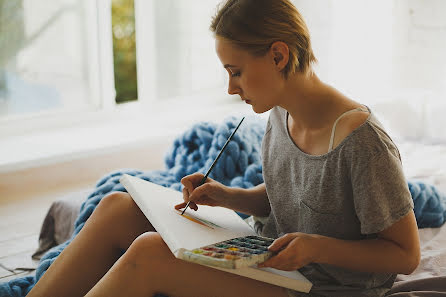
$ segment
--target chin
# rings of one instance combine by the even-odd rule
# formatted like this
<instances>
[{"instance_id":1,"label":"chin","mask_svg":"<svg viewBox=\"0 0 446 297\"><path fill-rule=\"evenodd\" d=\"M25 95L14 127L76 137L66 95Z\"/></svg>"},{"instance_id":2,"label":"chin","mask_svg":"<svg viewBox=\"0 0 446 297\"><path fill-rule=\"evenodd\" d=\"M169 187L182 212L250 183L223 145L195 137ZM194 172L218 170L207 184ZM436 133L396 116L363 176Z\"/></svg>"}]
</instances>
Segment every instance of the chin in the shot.
<instances>
[{"instance_id":1,"label":"chin","mask_svg":"<svg viewBox=\"0 0 446 297\"><path fill-rule=\"evenodd\" d=\"M272 106L256 106L252 105L252 108L255 113L260 114L264 113L272 109Z\"/></svg>"},{"instance_id":2,"label":"chin","mask_svg":"<svg viewBox=\"0 0 446 297\"><path fill-rule=\"evenodd\" d=\"M266 112L270 110L271 109L267 109L259 110L253 108L253 111L257 114L261 114Z\"/></svg>"}]
</instances>

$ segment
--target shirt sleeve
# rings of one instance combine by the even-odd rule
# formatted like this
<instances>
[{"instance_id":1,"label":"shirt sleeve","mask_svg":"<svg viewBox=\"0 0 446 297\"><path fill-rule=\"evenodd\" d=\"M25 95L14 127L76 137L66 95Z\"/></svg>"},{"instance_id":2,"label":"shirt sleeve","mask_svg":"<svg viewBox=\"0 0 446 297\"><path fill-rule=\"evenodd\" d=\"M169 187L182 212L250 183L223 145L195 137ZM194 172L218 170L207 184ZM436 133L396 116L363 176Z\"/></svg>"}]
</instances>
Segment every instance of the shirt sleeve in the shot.
<instances>
[{"instance_id":1,"label":"shirt sleeve","mask_svg":"<svg viewBox=\"0 0 446 297\"><path fill-rule=\"evenodd\" d=\"M406 179L403 172L400 157L397 149L393 150L384 150L366 159L358 160L352 166L352 182L354 206L361 225L361 234L372 234L380 232L389 227L413 210L413 202Z\"/></svg>"}]
</instances>

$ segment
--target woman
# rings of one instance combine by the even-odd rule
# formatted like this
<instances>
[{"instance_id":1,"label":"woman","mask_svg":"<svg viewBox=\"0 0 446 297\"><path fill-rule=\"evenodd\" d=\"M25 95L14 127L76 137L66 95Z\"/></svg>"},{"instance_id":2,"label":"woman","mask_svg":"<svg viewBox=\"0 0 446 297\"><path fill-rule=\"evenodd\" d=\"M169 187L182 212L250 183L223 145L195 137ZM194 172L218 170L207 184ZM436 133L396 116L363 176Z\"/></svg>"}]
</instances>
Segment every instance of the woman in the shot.
<instances>
[{"instance_id":1,"label":"woman","mask_svg":"<svg viewBox=\"0 0 446 297\"><path fill-rule=\"evenodd\" d=\"M269 249L279 253L259 266L286 270L299 269L314 285L309 295L293 291L176 259L127 193L114 193L104 197L82 230L51 266L28 296L151 296L157 292L173 296L382 296L391 287L397 273L409 274L418 266L420 256L418 235L411 197L403 174L398 150L368 108L352 100L321 81L311 69L315 61L307 28L300 14L288 0L228 0L222 5L211 24L218 56L229 75L229 94L239 95L257 114L271 110L262 146L264 183L251 189L229 188L209 178L202 186L196 187L203 176L197 173L182 179L184 203L174 207L183 208L187 201L192 201L191 207L197 211L199 204L225 207L252 215L255 219L258 233L276 239Z\"/></svg>"}]
</instances>

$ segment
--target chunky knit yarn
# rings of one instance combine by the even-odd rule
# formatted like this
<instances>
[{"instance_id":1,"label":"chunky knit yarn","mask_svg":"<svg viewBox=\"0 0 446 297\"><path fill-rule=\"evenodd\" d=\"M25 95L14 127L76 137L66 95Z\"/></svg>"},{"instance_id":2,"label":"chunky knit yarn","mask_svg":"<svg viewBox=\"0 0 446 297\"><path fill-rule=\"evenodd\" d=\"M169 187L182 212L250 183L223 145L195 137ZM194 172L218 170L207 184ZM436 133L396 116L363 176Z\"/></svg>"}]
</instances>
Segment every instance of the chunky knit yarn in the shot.
<instances>
[{"instance_id":1,"label":"chunky knit yarn","mask_svg":"<svg viewBox=\"0 0 446 297\"><path fill-rule=\"evenodd\" d=\"M79 232L97 205L104 196L114 191L127 191L119 182L119 178L124 174L132 175L178 191L182 191L181 178L195 172L205 173L217 155L227 139L240 120L239 118L230 117L218 125L213 123L198 123L189 129L176 139L165 157L166 170L144 171L129 169L125 169L110 173L101 179L97 184L95 189L82 204L79 215L75 223L75 230L70 240L49 250L42 258L36 270L35 276L22 277L0 285L0 297L19 297L26 295L63 250ZM255 186L263 182L262 171L260 156L262 138L265 130L266 122L256 117L247 117L235 135L211 173L210 177L228 186L246 188ZM439 227L444 223L446 216L446 197L437 191L435 187L419 182L409 182L409 188L414 200L416 218L419 227ZM239 213L243 217L247 216Z\"/></svg>"},{"instance_id":2,"label":"chunky knit yarn","mask_svg":"<svg viewBox=\"0 0 446 297\"><path fill-rule=\"evenodd\" d=\"M414 210L417 221L418 228L435 227L439 227L445 223L446 217L446 195L438 191L438 189L431 185L418 181L413 181L408 183L411 194L413 199L414 205Z\"/></svg>"}]
</instances>

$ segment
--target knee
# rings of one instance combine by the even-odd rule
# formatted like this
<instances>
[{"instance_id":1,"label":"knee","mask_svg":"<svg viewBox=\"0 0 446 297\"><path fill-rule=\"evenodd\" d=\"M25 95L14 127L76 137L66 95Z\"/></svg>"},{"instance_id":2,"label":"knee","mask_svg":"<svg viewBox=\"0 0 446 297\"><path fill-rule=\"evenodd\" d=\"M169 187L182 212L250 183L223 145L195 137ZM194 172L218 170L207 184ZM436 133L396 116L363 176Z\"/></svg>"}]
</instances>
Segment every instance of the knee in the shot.
<instances>
[{"instance_id":1,"label":"knee","mask_svg":"<svg viewBox=\"0 0 446 297\"><path fill-rule=\"evenodd\" d=\"M147 262L153 263L154 259L159 259L165 257L173 257L169 249L161 237L158 232L145 232L137 237L132 243L126 253L130 259L134 259L137 261L141 261L141 259L145 259L149 261Z\"/></svg>"},{"instance_id":2,"label":"knee","mask_svg":"<svg viewBox=\"0 0 446 297\"><path fill-rule=\"evenodd\" d=\"M133 200L129 194L124 192L113 192L109 194L108 194L102 198L98 205L98 207L104 208L109 210L112 209L117 209L121 208L126 205L135 203L133 201Z\"/></svg>"},{"instance_id":3,"label":"knee","mask_svg":"<svg viewBox=\"0 0 446 297\"><path fill-rule=\"evenodd\" d=\"M140 252L147 253L148 251L153 252L159 251L160 250L167 246L166 245L159 233L155 232L145 232L137 237L134 241L130 247L132 249L136 251L136 252Z\"/></svg>"},{"instance_id":4,"label":"knee","mask_svg":"<svg viewBox=\"0 0 446 297\"><path fill-rule=\"evenodd\" d=\"M169 263L176 260L172 253L157 232L146 232L137 237L119 260L119 267L123 269L128 274L133 274L133 279L140 279L142 276L145 283L148 279L152 280L151 287L155 287L158 283L158 279L162 279L166 277L165 269L166 265L170 267Z\"/></svg>"},{"instance_id":5,"label":"knee","mask_svg":"<svg viewBox=\"0 0 446 297\"><path fill-rule=\"evenodd\" d=\"M131 199L130 195L128 193L124 192L113 192L106 195L101 199L100 204L107 204L108 206L120 203L124 202L123 201Z\"/></svg>"},{"instance_id":6,"label":"knee","mask_svg":"<svg viewBox=\"0 0 446 297\"><path fill-rule=\"evenodd\" d=\"M95 210L95 212L103 214L112 214L113 216L127 212L130 210L132 211L137 207L135 203L129 194L124 192L113 192L103 197Z\"/></svg>"}]
</instances>

